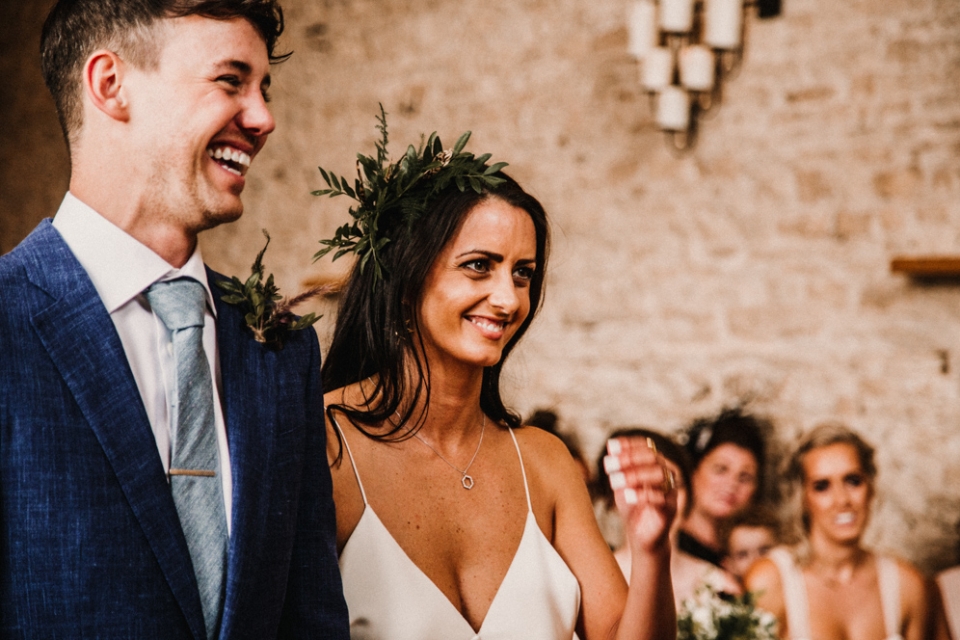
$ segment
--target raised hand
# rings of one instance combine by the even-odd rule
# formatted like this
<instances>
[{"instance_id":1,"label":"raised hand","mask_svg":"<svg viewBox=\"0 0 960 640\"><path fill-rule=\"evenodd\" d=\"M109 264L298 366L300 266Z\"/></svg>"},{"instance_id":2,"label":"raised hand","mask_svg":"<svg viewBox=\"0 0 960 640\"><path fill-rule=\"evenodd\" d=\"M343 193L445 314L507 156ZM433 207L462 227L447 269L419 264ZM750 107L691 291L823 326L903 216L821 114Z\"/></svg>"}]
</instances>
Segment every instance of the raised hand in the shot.
<instances>
[{"instance_id":1,"label":"raised hand","mask_svg":"<svg viewBox=\"0 0 960 640\"><path fill-rule=\"evenodd\" d=\"M607 455L604 459L604 466L609 476L617 507L625 524L625 531L634 552L656 553L668 547L670 529L677 510L676 478L667 461L658 453L652 439L640 437L620 437L607 441Z\"/></svg>"}]
</instances>

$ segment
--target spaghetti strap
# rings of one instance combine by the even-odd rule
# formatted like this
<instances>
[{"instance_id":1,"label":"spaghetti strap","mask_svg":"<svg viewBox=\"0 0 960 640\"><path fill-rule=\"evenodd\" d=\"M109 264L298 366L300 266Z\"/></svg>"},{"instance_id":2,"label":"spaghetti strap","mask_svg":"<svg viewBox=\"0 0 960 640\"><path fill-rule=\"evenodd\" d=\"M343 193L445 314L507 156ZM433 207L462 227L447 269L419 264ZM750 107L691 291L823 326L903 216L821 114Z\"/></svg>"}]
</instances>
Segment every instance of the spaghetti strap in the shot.
<instances>
[{"instance_id":1,"label":"spaghetti strap","mask_svg":"<svg viewBox=\"0 0 960 640\"><path fill-rule=\"evenodd\" d=\"M360 490L365 508L368 504L366 494L351 450L343 431L331 411L330 417L341 438L341 440L346 450L351 461L352 468Z\"/></svg>"},{"instance_id":2,"label":"spaghetti strap","mask_svg":"<svg viewBox=\"0 0 960 640\"><path fill-rule=\"evenodd\" d=\"M528 508L528 512L532 513L532 506L523 460L516 437L512 428L507 428L512 438L519 458L522 475Z\"/></svg>"},{"instance_id":3,"label":"spaghetti strap","mask_svg":"<svg viewBox=\"0 0 960 640\"><path fill-rule=\"evenodd\" d=\"M786 614L787 624L790 630L789 637L793 640L807 640L811 637L809 619L809 609L802 572L795 562L790 552L783 548L775 548L769 552L768 556L778 568L781 578Z\"/></svg>"},{"instance_id":4,"label":"spaghetti strap","mask_svg":"<svg viewBox=\"0 0 960 640\"><path fill-rule=\"evenodd\" d=\"M899 636L899 626L901 615L900 586L899 571L896 560L887 556L877 555L877 569L882 609L886 630L887 638Z\"/></svg>"}]
</instances>

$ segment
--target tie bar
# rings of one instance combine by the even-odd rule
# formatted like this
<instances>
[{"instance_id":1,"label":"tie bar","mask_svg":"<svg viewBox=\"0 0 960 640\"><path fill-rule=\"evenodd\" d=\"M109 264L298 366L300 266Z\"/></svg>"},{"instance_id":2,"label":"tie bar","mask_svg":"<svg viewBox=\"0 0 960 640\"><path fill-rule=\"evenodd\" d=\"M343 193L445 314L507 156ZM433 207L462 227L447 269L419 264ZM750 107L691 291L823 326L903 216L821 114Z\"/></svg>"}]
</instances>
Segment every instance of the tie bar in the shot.
<instances>
[{"instance_id":1,"label":"tie bar","mask_svg":"<svg viewBox=\"0 0 960 640\"><path fill-rule=\"evenodd\" d=\"M210 477L216 477L216 471L199 470L179 469L171 468L168 473L169 476L187 476Z\"/></svg>"}]
</instances>

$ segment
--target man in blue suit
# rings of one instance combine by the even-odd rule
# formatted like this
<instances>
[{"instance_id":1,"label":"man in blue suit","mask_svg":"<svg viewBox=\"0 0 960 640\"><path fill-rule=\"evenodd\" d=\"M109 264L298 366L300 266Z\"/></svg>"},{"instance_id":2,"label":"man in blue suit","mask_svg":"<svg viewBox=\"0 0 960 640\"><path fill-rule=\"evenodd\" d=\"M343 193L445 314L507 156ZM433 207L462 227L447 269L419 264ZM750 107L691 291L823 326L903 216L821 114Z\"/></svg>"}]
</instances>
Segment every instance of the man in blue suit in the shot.
<instances>
[{"instance_id":1,"label":"man in blue suit","mask_svg":"<svg viewBox=\"0 0 960 640\"><path fill-rule=\"evenodd\" d=\"M204 268L197 233L241 216L245 173L275 126L265 101L283 16L275 0L60 0L45 23L42 46L44 76L55 100L71 156L71 187L53 221L47 220L0 262L0 638L347 638L346 613L336 559L334 513L326 458L317 339L312 330L290 333L281 349L258 344L238 308L222 303L216 275Z\"/></svg>"}]
</instances>

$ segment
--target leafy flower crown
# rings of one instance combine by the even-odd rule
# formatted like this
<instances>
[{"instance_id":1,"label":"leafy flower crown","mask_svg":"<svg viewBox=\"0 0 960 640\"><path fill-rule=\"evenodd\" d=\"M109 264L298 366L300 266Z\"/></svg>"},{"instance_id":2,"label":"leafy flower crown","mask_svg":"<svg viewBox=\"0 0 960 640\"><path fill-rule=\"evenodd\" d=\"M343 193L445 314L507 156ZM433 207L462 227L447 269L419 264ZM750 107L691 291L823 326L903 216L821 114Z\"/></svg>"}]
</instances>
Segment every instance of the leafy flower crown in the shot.
<instances>
[{"instance_id":1,"label":"leafy flower crown","mask_svg":"<svg viewBox=\"0 0 960 640\"><path fill-rule=\"evenodd\" d=\"M372 262L376 281L389 276L381 258L381 252L399 230L411 228L423 214L434 197L453 183L463 193L468 187L481 194L484 187L495 188L506 180L498 173L508 164L502 162L487 166L491 153L477 157L463 150L471 135L470 131L463 133L453 148L445 151L435 131L417 148L410 144L406 152L397 162L389 163L387 150L388 138L386 114L381 103L377 129L381 132L381 138L376 144L376 158L357 154L357 177L351 186L346 179L318 167L328 188L311 192L316 196L347 196L358 202L348 210L354 220L338 228L332 238L319 241L325 246L313 256L315 261L337 248L333 261L348 253L356 254L361 272Z\"/></svg>"}]
</instances>

